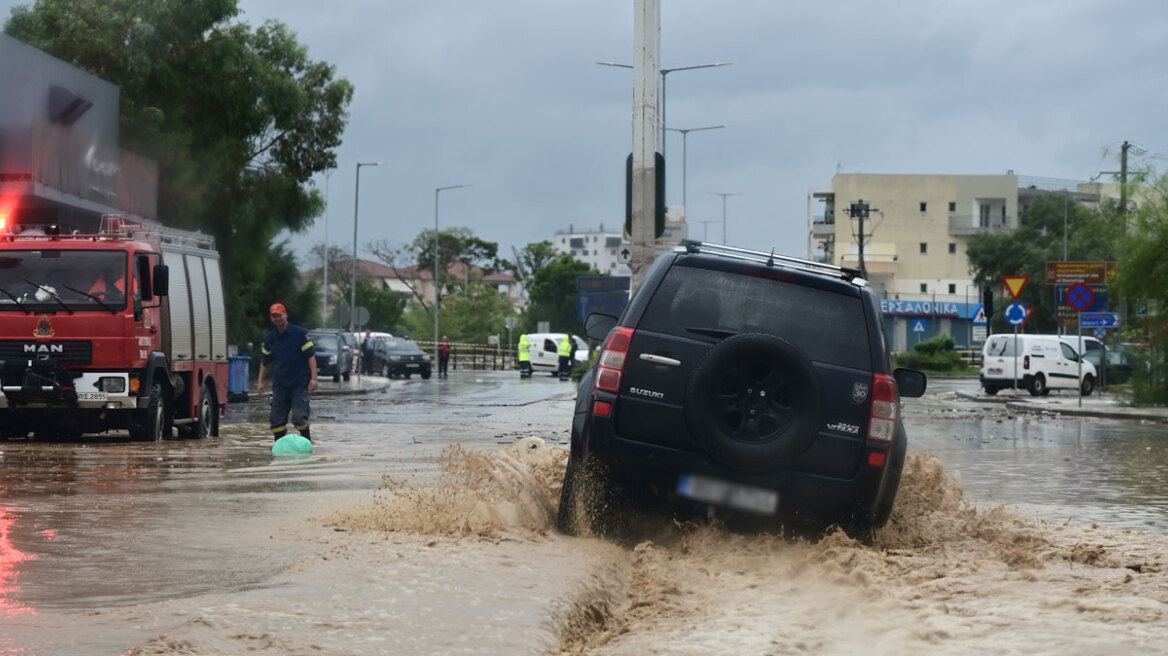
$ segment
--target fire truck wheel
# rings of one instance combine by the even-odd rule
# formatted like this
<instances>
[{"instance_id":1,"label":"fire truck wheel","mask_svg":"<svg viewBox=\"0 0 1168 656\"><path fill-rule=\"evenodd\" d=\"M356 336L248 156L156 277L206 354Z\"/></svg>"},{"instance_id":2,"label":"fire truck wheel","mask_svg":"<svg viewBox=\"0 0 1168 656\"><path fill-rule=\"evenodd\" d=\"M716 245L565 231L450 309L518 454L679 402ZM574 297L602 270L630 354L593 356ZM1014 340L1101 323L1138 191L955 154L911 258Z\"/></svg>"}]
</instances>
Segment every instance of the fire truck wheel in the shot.
<instances>
[{"instance_id":1,"label":"fire truck wheel","mask_svg":"<svg viewBox=\"0 0 1168 656\"><path fill-rule=\"evenodd\" d=\"M203 439L209 437L218 435L217 407L211 390L206 384L202 388L200 403L198 411L198 419L196 431L194 436L199 439Z\"/></svg>"},{"instance_id":2,"label":"fire truck wheel","mask_svg":"<svg viewBox=\"0 0 1168 656\"><path fill-rule=\"evenodd\" d=\"M132 411L129 427L131 438L137 441L162 441L166 422L165 413L165 404L163 400L161 385L156 384L152 386L148 404L146 408Z\"/></svg>"}]
</instances>

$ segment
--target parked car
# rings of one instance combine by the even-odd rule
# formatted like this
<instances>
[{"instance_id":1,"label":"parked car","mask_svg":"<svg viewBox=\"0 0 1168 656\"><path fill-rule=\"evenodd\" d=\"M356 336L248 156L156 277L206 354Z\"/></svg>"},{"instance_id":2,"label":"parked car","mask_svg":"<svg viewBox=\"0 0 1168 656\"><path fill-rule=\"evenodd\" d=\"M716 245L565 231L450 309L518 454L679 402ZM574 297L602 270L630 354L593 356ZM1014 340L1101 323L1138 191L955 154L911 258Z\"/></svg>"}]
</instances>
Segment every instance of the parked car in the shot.
<instances>
[{"instance_id":1,"label":"parked car","mask_svg":"<svg viewBox=\"0 0 1168 656\"><path fill-rule=\"evenodd\" d=\"M1027 390L1033 396L1048 395L1052 389L1066 389L1080 392L1087 397L1093 392L1097 378L1096 368L1088 361L1081 362L1075 347L1058 335L1026 335L996 334L988 337L983 347L981 368L979 378L982 387L987 394L993 395L1002 389L1013 387Z\"/></svg>"},{"instance_id":2,"label":"parked car","mask_svg":"<svg viewBox=\"0 0 1168 656\"><path fill-rule=\"evenodd\" d=\"M431 358L415 342L407 340L379 340L376 345L373 357L373 371L389 378L403 376L408 379L414 374L418 374L424 379L429 379L431 375Z\"/></svg>"},{"instance_id":3,"label":"parked car","mask_svg":"<svg viewBox=\"0 0 1168 656\"><path fill-rule=\"evenodd\" d=\"M901 419L900 398L923 395L927 380L922 372L891 367L879 300L857 270L754 251L685 240L675 252L657 259L620 318L594 313L586 319L587 336L605 341L595 364L583 376L577 397L557 525L563 532L621 533L627 504L661 503L675 512L720 513L823 523L838 522L857 532L886 523L899 486L908 440Z\"/></svg>"},{"instance_id":4,"label":"parked car","mask_svg":"<svg viewBox=\"0 0 1168 656\"><path fill-rule=\"evenodd\" d=\"M1100 378L1100 384L1122 384L1130 382L1135 366L1135 359L1130 351L1121 346L1109 347L1102 351L1087 351L1084 355L1084 360L1091 363L1098 371L1102 371ZM1106 368L1101 367L1101 361L1106 358Z\"/></svg>"},{"instance_id":5,"label":"parked car","mask_svg":"<svg viewBox=\"0 0 1168 656\"><path fill-rule=\"evenodd\" d=\"M342 378L346 381L350 380L350 376L353 366L353 349L348 345L344 332L332 330L314 330L308 332L308 337L314 345L318 377L331 376L334 382L339 382Z\"/></svg>"}]
</instances>

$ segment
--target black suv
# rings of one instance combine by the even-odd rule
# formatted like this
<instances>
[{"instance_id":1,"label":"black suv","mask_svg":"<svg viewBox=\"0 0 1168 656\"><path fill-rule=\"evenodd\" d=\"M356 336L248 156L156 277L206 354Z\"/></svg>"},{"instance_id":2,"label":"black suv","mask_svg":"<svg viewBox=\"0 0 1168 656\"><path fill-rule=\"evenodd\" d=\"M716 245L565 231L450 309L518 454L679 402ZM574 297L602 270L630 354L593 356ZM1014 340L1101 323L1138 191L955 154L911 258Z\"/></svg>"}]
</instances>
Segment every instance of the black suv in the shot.
<instances>
[{"instance_id":1,"label":"black suv","mask_svg":"<svg viewBox=\"0 0 1168 656\"><path fill-rule=\"evenodd\" d=\"M414 374L418 374L424 379L429 379L431 375L431 358L415 342L407 340L381 340L376 343L372 361L372 371L388 378L403 376L408 379Z\"/></svg>"},{"instance_id":2,"label":"black suv","mask_svg":"<svg viewBox=\"0 0 1168 656\"><path fill-rule=\"evenodd\" d=\"M907 440L900 416L900 398L921 396L927 383L922 372L892 368L879 300L856 270L766 253L687 240L674 252L657 259L620 318L599 314L588 315L587 336L605 341L596 363L581 380L573 419L570 456L563 484L558 523L562 532L604 534L621 530L617 509L631 501L662 501L672 508L823 523L834 522L859 530L883 525L889 517L903 468Z\"/></svg>"},{"instance_id":3,"label":"black suv","mask_svg":"<svg viewBox=\"0 0 1168 656\"><path fill-rule=\"evenodd\" d=\"M353 363L353 352L346 337L341 331L325 330L313 330L308 332L308 338L313 342L317 367L318 377L331 376L334 382L338 382L342 379L349 381Z\"/></svg>"}]
</instances>

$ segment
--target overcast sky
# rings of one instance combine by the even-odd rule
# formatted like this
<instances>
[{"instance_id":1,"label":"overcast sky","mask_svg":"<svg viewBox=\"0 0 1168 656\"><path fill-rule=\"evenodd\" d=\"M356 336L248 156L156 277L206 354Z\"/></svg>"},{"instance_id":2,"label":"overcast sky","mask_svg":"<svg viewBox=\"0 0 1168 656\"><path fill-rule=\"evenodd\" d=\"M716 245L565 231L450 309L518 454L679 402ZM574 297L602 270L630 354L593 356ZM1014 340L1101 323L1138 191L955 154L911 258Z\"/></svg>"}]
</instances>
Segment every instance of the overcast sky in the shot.
<instances>
[{"instance_id":1,"label":"overcast sky","mask_svg":"<svg viewBox=\"0 0 1168 656\"><path fill-rule=\"evenodd\" d=\"M728 242L803 256L807 241L807 194L813 187L828 186L835 172L1029 175L1084 180L1118 168L1119 144L1128 139L1154 155L1168 152L1168 4L1160 0L984 0L961 2L939 0L788 2L772 0L661 0L661 63L666 69L729 61L730 66L668 74L665 118L671 128L692 128L723 124L728 128L691 133L688 138L687 214L691 237L721 239L722 198L713 192L740 193L727 199ZM434 223L434 189L446 185L472 185L441 193L441 225L469 227L509 256L511 247L552 238L556 230L620 226L624 212L624 161L632 146L632 72L595 62L633 63L633 0L620 0L241 0L245 22L277 19L292 27L313 58L331 62L356 88L337 171L328 180L330 244L352 249L356 161L380 161L385 166L361 169L359 244L384 238L406 243ZM667 144L667 204L682 205L682 136L671 131ZM324 216L306 233L290 238L298 254L325 240ZM1166 160L1145 155L1132 163L1164 164ZM17 2L0 0L4 16Z\"/></svg>"}]
</instances>

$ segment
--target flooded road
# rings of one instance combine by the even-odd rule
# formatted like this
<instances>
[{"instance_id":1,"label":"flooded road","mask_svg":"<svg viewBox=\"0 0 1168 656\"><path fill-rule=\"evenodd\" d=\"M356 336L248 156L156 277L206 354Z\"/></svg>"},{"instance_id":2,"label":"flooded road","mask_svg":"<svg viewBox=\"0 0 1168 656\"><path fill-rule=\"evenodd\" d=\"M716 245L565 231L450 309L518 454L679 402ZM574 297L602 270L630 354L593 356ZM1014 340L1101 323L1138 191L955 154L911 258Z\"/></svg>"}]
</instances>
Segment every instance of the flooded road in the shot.
<instances>
[{"instance_id":1,"label":"flooded road","mask_svg":"<svg viewBox=\"0 0 1168 656\"><path fill-rule=\"evenodd\" d=\"M978 392L977 380L930 381L930 394L906 406L912 450L937 455L949 471L961 477L968 497L984 507L1005 504L1024 513L1057 521L1094 522L1113 527L1168 534L1168 497L1164 487L1168 477L1168 425L1126 420L1007 412L1003 404L981 404L957 398L955 391Z\"/></svg>"},{"instance_id":2,"label":"flooded road","mask_svg":"<svg viewBox=\"0 0 1168 656\"><path fill-rule=\"evenodd\" d=\"M727 535L714 528L671 530L632 551L594 540L563 538L550 529L574 391L551 376L522 381L505 372L457 372L447 381L395 381L383 394L313 399L315 454L304 459L273 459L263 402L233 406L218 439L140 444L109 436L81 442L0 442L0 654L121 654L138 644L135 654L446 653L890 653L934 649L942 653L1105 653L1116 643L1084 637L1105 626L1128 628L1137 636L1122 643L1133 653L1156 653L1168 634L1168 605L1168 506L1158 487L1166 472L1164 425L1008 413L1004 407L963 402L953 393L971 381L933 381L929 396L905 406L913 453L890 529L871 547L837 537L807 544ZM888 649L876 649L844 628L861 617L871 635L887 638ZM537 455L514 459L508 445L530 435L541 439ZM995 643L993 627L1018 635ZM1059 625L1070 620L1082 624L1078 634ZM678 636L689 636L693 647L679 648Z\"/></svg>"}]
</instances>

